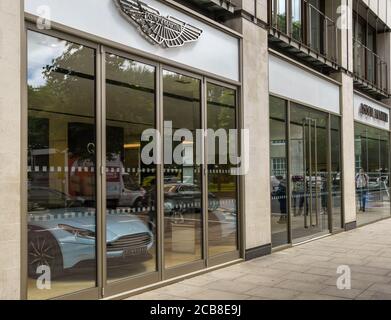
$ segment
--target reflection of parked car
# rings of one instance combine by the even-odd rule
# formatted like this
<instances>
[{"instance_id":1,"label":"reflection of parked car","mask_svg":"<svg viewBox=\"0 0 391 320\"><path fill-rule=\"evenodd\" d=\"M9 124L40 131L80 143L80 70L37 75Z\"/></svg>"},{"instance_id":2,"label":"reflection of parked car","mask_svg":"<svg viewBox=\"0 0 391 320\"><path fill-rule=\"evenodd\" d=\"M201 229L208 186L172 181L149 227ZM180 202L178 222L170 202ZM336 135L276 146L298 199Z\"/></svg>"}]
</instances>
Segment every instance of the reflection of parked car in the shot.
<instances>
[{"instance_id":1,"label":"reflection of parked car","mask_svg":"<svg viewBox=\"0 0 391 320\"><path fill-rule=\"evenodd\" d=\"M387 189L388 187L389 179L388 181L388 176L382 175L383 176L376 175L372 175L369 180L368 187L368 189L378 189L376 190L383 189Z\"/></svg>"},{"instance_id":2,"label":"reflection of parked car","mask_svg":"<svg viewBox=\"0 0 391 320\"><path fill-rule=\"evenodd\" d=\"M28 190L29 203L28 201L28 211L34 211L42 209L50 209L60 208L67 207L65 208L74 207L80 207L84 206L85 200L80 197L73 197L61 192L60 191L43 187L33 187Z\"/></svg>"},{"instance_id":3,"label":"reflection of parked car","mask_svg":"<svg viewBox=\"0 0 391 320\"><path fill-rule=\"evenodd\" d=\"M37 188L31 187L29 191L28 238L29 264L28 269L30 276L34 276L38 266L45 265L50 266L52 278L60 275L64 270L74 267L81 262L96 259L96 220L95 209L82 207L82 200L75 199L60 192L46 188ZM114 214L106 216L107 230L107 258L121 258L132 257L132 259L147 260L149 256L148 252L154 244L153 235L143 221L133 214Z\"/></svg>"},{"instance_id":4,"label":"reflection of parked car","mask_svg":"<svg viewBox=\"0 0 391 320\"><path fill-rule=\"evenodd\" d=\"M190 184L178 183L176 184L166 184L164 188L164 196L165 200L164 203L165 213L177 213L196 212L200 212L202 207L202 194L201 190L198 185ZM219 201L213 193L209 193L208 199L208 204L209 210L216 210L219 206Z\"/></svg>"}]
</instances>

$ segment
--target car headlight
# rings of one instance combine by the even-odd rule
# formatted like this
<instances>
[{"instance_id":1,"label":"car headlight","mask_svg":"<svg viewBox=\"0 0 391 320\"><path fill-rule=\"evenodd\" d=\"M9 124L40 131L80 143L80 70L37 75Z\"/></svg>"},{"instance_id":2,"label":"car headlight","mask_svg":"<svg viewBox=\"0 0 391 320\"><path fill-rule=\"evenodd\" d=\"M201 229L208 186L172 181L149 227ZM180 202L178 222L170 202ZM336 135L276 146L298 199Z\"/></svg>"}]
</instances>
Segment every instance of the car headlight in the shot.
<instances>
[{"instance_id":1,"label":"car headlight","mask_svg":"<svg viewBox=\"0 0 391 320\"><path fill-rule=\"evenodd\" d=\"M92 231L87 229L83 229L79 228L64 224L59 224L58 226L60 229L65 231L68 232L76 237L90 239L95 239L95 232Z\"/></svg>"}]
</instances>

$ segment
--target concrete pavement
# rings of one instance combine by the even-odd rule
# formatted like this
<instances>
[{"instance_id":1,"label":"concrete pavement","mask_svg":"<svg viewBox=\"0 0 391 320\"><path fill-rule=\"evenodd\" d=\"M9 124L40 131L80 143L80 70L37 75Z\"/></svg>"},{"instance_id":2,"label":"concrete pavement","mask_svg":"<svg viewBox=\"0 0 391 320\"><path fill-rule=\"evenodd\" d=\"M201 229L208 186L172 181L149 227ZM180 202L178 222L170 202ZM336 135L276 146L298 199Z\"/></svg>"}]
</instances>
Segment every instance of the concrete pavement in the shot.
<instances>
[{"instance_id":1,"label":"concrete pavement","mask_svg":"<svg viewBox=\"0 0 391 320\"><path fill-rule=\"evenodd\" d=\"M351 231L321 239L275 253L271 255L218 270L136 296L129 299L146 300L211 300L278 299L312 300L317 299L366 299L391 300L391 219L385 220ZM348 265L351 271L351 290L339 290L336 285L338 277L337 268L342 265Z\"/></svg>"}]
</instances>

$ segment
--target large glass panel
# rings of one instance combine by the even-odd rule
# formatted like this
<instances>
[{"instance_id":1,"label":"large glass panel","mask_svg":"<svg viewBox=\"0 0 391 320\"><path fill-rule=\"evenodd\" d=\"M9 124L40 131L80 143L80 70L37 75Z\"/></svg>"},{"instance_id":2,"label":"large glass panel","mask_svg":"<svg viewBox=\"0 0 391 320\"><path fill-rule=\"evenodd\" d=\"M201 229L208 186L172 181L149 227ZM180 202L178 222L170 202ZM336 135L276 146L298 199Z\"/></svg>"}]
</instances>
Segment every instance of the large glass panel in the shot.
<instances>
[{"instance_id":1,"label":"large glass panel","mask_svg":"<svg viewBox=\"0 0 391 320\"><path fill-rule=\"evenodd\" d=\"M355 126L355 142L356 174L355 181L356 187L357 209L357 223L361 225L382 219L390 216L390 198L389 179L390 175L389 166L389 149L390 143L389 136L389 132L381 130L371 127L356 123Z\"/></svg>"},{"instance_id":2,"label":"large glass panel","mask_svg":"<svg viewBox=\"0 0 391 320\"><path fill-rule=\"evenodd\" d=\"M286 0L274 0L272 1L273 5L272 11L273 27L274 27L279 30L285 33L286 33L287 25L287 19Z\"/></svg>"},{"instance_id":3,"label":"large glass panel","mask_svg":"<svg viewBox=\"0 0 391 320\"><path fill-rule=\"evenodd\" d=\"M306 23L309 23L309 37L310 35L309 44L312 49L322 53L323 47L324 27L325 21L325 17L323 14L323 0L308 0L308 17L309 21Z\"/></svg>"},{"instance_id":4,"label":"large glass panel","mask_svg":"<svg viewBox=\"0 0 391 320\"><path fill-rule=\"evenodd\" d=\"M148 165L142 157L142 148L148 142L143 142L142 135L145 130L155 128L155 67L141 63L111 54L106 54L106 189L106 221L107 277L109 281L156 271L156 165Z\"/></svg>"},{"instance_id":5,"label":"large glass panel","mask_svg":"<svg viewBox=\"0 0 391 320\"><path fill-rule=\"evenodd\" d=\"M288 218L287 197L288 193L287 178L287 144L286 121L286 101L275 97L270 97L270 139L271 193L271 220L272 242L273 247L275 247L289 243L288 232Z\"/></svg>"},{"instance_id":6,"label":"large glass panel","mask_svg":"<svg viewBox=\"0 0 391 320\"><path fill-rule=\"evenodd\" d=\"M28 30L28 210L27 214L28 228L28 298L33 299L46 299L60 296L96 286L96 207L95 100L95 51L82 45L62 40Z\"/></svg>"},{"instance_id":7,"label":"large glass panel","mask_svg":"<svg viewBox=\"0 0 391 320\"><path fill-rule=\"evenodd\" d=\"M367 77L366 76L366 44L367 40L366 31L366 25L361 18L358 18L356 13L354 16L354 53L353 51L354 57L354 70L357 75L363 78Z\"/></svg>"},{"instance_id":8,"label":"large glass panel","mask_svg":"<svg viewBox=\"0 0 391 320\"><path fill-rule=\"evenodd\" d=\"M334 231L343 228L342 198L342 185L341 162L341 129L340 118L332 115L331 118L331 143L330 147L331 153L331 171L330 175L331 179L332 212L333 216L332 218Z\"/></svg>"},{"instance_id":9,"label":"large glass panel","mask_svg":"<svg viewBox=\"0 0 391 320\"><path fill-rule=\"evenodd\" d=\"M329 193L327 160L328 156L328 115L317 111L294 104L292 104L291 112L290 135L291 168L292 200L291 213L292 237L297 241L305 240L307 238L319 234L329 232L328 215L329 217L328 199Z\"/></svg>"},{"instance_id":10,"label":"large glass panel","mask_svg":"<svg viewBox=\"0 0 391 320\"><path fill-rule=\"evenodd\" d=\"M366 60L367 58L367 80L373 83L375 83L376 68L376 63L378 63L381 61L376 61L376 55L375 57L376 47L375 48L376 40L376 32L373 28L368 26L367 29L367 46L368 50Z\"/></svg>"},{"instance_id":11,"label":"large glass panel","mask_svg":"<svg viewBox=\"0 0 391 320\"><path fill-rule=\"evenodd\" d=\"M169 268L200 260L202 256L202 227L203 219L201 166L197 162L196 130L201 128L201 84L200 80L169 71L163 70L163 93L164 129L164 151L165 155L164 164L164 253L165 267Z\"/></svg>"},{"instance_id":12,"label":"large glass panel","mask_svg":"<svg viewBox=\"0 0 391 320\"><path fill-rule=\"evenodd\" d=\"M223 154L229 155L225 151L219 152L224 148L227 152L229 149L229 130L236 129L236 91L212 84L208 84L207 93L208 102L207 105L207 126L209 130L213 130L217 138L219 132L224 129L225 138L216 139L214 145L208 148L208 152L214 159L208 166L208 241L209 255L211 256L234 251L238 249L237 240L237 176L231 174L232 167L229 163L228 157L221 162L219 157ZM210 133L207 137L211 137Z\"/></svg>"},{"instance_id":13,"label":"large glass panel","mask_svg":"<svg viewBox=\"0 0 391 320\"><path fill-rule=\"evenodd\" d=\"M291 8L292 12L292 16L291 27L292 36L295 40L302 41L302 0L292 0Z\"/></svg>"}]
</instances>

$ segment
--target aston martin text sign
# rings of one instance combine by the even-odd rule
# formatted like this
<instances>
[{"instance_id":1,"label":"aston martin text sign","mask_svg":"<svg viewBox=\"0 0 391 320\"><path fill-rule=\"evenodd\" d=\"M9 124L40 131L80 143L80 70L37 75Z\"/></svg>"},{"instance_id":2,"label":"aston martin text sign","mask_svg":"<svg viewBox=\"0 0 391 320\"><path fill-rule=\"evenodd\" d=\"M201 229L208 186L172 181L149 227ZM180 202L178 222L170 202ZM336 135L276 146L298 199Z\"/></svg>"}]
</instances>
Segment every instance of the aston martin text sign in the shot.
<instances>
[{"instance_id":1,"label":"aston martin text sign","mask_svg":"<svg viewBox=\"0 0 391 320\"><path fill-rule=\"evenodd\" d=\"M389 118L388 114L384 112L369 106L369 105L362 103L359 110L360 115L371 117L371 118L385 122L387 122L389 121L388 117Z\"/></svg>"}]
</instances>

